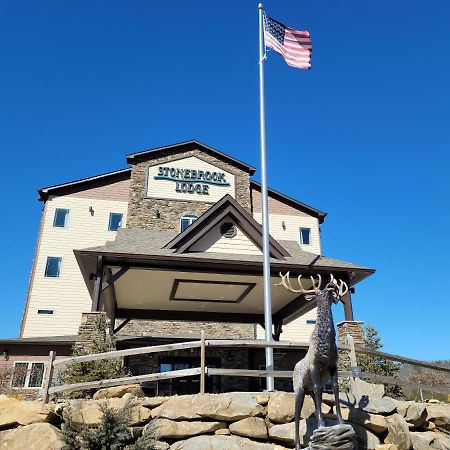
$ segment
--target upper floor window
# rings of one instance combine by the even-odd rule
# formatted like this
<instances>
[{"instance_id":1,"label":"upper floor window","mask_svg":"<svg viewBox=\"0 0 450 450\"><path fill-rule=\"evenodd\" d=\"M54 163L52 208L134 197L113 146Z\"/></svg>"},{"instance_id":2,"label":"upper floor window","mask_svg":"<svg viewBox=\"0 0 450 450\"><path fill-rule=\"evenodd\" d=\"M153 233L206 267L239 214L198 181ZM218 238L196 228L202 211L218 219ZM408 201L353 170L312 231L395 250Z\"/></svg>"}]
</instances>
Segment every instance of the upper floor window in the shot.
<instances>
[{"instance_id":1,"label":"upper floor window","mask_svg":"<svg viewBox=\"0 0 450 450\"><path fill-rule=\"evenodd\" d=\"M45 271L45 277L58 277L60 276L60 272L62 259L61 257L47 257L47 259Z\"/></svg>"},{"instance_id":2,"label":"upper floor window","mask_svg":"<svg viewBox=\"0 0 450 450\"><path fill-rule=\"evenodd\" d=\"M110 213L109 220L108 230L111 231L116 231L120 228L122 227L122 223L123 215L122 213Z\"/></svg>"},{"instance_id":3,"label":"upper floor window","mask_svg":"<svg viewBox=\"0 0 450 450\"><path fill-rule=\"evenodd\" d=\"M67 226L69 211L68 209L57 208L55 211L53 223L53 227L57 227L64 228Z\"/></svg>"},{"instance_id":4,"label":"upper floor window","mask_svg":"<svg viewBox=\"0 0 450 450\"><path fill-rule=\"evenodd\" d=\"M300 243L304 245L311 245L311 228L302 228L304 227L300 228Z\"/></svg>"},{"instance_id":5,"label":"upper floor window","mask_svg":"<svg viewBox=\"0 0 450 450\"><path fill-rule=\"evenodd\" d=\"M44 376L45 366L43 362L15 362L13 375L11 383L13 387L20 388L38 388L42 387L43 381Z\"/></svg>"},{"instance_id":6,"label":"upper floor window","mask_svg":"<svg viewBox=\"0 0 450 450\"><path fill-rule=\"evenodd\" d=\"M198 217L192 214L189 214L182 217L181 216L180 223L180 228L181 232L183 231L194 222L196 221Z\"/></svg>"}]
</instances>

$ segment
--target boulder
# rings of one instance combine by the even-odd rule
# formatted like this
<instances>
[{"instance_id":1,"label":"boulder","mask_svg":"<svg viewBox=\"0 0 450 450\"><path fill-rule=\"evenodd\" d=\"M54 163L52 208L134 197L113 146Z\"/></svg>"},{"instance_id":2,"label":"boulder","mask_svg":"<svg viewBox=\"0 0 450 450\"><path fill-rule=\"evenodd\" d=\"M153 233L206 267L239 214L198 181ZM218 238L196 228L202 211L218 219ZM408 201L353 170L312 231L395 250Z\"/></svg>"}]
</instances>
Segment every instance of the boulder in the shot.
<instances>
[{"instance_id":1,"label":"boulder","mask_svg":"<svg viewBox=\"0 0 450 450\"><path fill-rule=\"evenodd\" d=\"M371 398L380 398L384 397L385 393L385 388L383 384L378 384L370 383L360 379L355 379L351 385L352 392L358 400L365 396Z\"/></svg>"},{"instance_id":2,"label":"boulder","mask_svg":"<svg viewBox=\"0 0 450 450\"><path fill-rule=\"evenodd\" d=\"M404 417L406 416L407 410L411 405L415 404L415 402L413 401L403 401L395 399L393 399L393 400L396 405L397 409L397 413Z\"/></svg>"},{"instance_id":3,"label":"boulder","mask_svg":"<svg viewBox=\"0 0 450 450\"><path fill-rule=\"evenodd\" d=\"M111 398L107 400L73 400L68 407L63 410L63 417L66 419L69 414L73 424L80 424L84 423L90 427L96 427L100 425L103 413L101 408L106 405L110 408L118 410L123 408L130 402L125 399L119 398ZM131 403L132 407L130 426L136 426L144 424L150 420L151 416L150 410L142 406L138 403Z\"/></svg>"},{"instance_id":4,"label":"boulder","mask_svg":"<svg viewBox=\"0 0 450 450\"><path fill-rule=\"evenodd\" d=\"M398 447L396 445L392 444L379 444L376 448L376 450L398 450Z\"/></svg>"},{"instance_id":5,"label":"boulder","mask_svg":"<svg viewBox=\"0 0 450 450\"><path fill-rule=\"evenodd\" d=\"M239 393L230 393L228 394L201 394L190 396L173 397L158 407L152 410L152 416L166 418L176 420L188 420L204 418L208 418L216 420L221 420L233 422L248 417L263 416L263 409L253 397L247 394Z\"/></svg>"},{"instance_id":6,"label":"boulder","mask_svg":"<svg viewBox=\"0 0 450 450\"><path fill-rule=\"evenodd\" d=\"M386 419L388 427L388 431L387 435L384 440L384 443L389 443L397 445L398 450L409 450L411 446L411 441L408 424L404 418L396 413L392 415L387 417Z\"/></svg>"},{"instance_id":7,"label":"boulder","mask_svg":"<svg viewBox=\"0 0 450 450\"><path fill-rule=\"evenodd\" d=\"M292 421L291 423L275 425L269 428L269 437L276 441L282 442L293 447L295 436L295 425ZM356 440L359 448L367 450L374 450L380 442L379 438L374 434L365 428L355 424L348 424L351 425L356 435ZM308 445L314 430L318 429L318 423L314 416L309 418L300 420L300 443L304 446ZM325 419L326 426L331 427L339 424L336 420Z\"/></svg>"},{"instance_id":8,"label":"boulder","mask_svg":"<svg viewBox=\"0 0 450 450\"><path fill-rule=\"evenodd\" d=\"M15 427L21 425L28 425L41 422L49 422L56 423L58 418L49 405L45 405L39 402L31 401L24 401L9 397L5 395L0 395L0 429L6 429Z\"/></svg>"},{"instance_id":9,"label":"boulder","mask_svg":"<svg viewBox=\"0 0 450 450\"><path fill-rule=\"evenodd\" d=\"M266 406L268 403L270 398L269 394L259 393L255 396L257 402L262 406Z\"/></svg>"},{"instance_id":10,"label":"boulder","mask_svg":"<svg viewBox=\"0 0 450 450\"><path fill-rule=\"evenodd\" d=\"M105 388L99 390L93 395L93 399L96 400L106 399L113 398L121 398L125 394L129 393L137 397L143 397L144 393L139 384L133 384L131 385L121 386L117 386Z\"/></svg>"},{"instance_id":11,"label":"boulder","mask_svg":"<svg viewBox=\"0 0 450 450\"><path fill-rule=\"evenodd\" d=\"M151 424L151 428L154 432L158 440L159 439L182 439L203 434L213 433L218 430L227 426L217 422L189 421L175 421L168 419L164 419L155 419Z\"/></svg>"},{"instance_id":12,"label":"boulder","mask_svg":"<svg viewBox=\"0 0 450 450\"><path fill-rule=\"evenodd\" d=\"M215 433L217 435L230 435L231 433L229 429L224 428L222 429L216 430Z\"/></svg>"},{"instance_id":13,"label":"boulder","mask_svg":"<svg viewBox=\"0 0 450 450\"><path fill-rule=\"evenodd\" d=\"M268 435L267 428L264 419L256 417L249 417L233 423L229 427L229 431L233 434L241 436L246 437L257 439L267 439Z\"/></svg>"},{"instance_id":14,"label":"boulder","mask_svg":"<svg viewBox=\"0 0 450 450\"><path fill-rule=\"evenodd\" d=\"M393 414L396 410L396 405L392 398L387 397L380 398L370 399L362 398L358 404L358 408L369 413L375 414L388 415Z\"/></svg>"},{"instance_id":15,"label":"boulder","mask_svg":"<svg viewBox=\"0 0 450 450\"><path fill-rule=\"evenodd\" d=\"M427 416L427 412L426 405L422 403L412 403L408 408L405 416L404 417L407 422L413 426L411 427L417 428L422 426L426 420Z\"/></svg>"},{"instance_id":16,"label":"boulder","mask_svg":"<svg viewBox=\"0 0 450 450\"><path fill-rule=\"evenodd\" d=\"M24 426L11 430L0 432L0 448L10 450L59 450L63 448L63 443L61 439L61 432L54 426L48 423L36 423L30 425Z\"/></svg>"},{"instance_id":17,"label":"boulder","mask_svg":"<svg viewBox=\"0 0 450 450\"><path fill-rule=\"evenodd\" d=\"M438 404L426 404L427 416L427 420L433 422L437 427L445 429L450 431L450 404L445 404L442 403Z\"/></svg>"},{"instance_id":18,"label":"boulder","mask_svg":"<svg viewBox=\"0 0 450 450\"><path fill-rule=\"evenodd\" d=\"M380 434L387 430L387 424L385 416L373 414L370 414L364 411L358 409L354 409L342 408L342 416L345 421L362 426L376 434ZM331 416L335 419L338 418L335 416Z\"/></svg>"},{"instance_id":19,"label":"boulder","mask_svg":"<svg viewBox=\"0 0 450 450\"><path fill-rule=\"evenodd\" d=\"M249 439L233 435L229 436L219 435L214 435L212 436L199 436L191 438L187 440L174 443L170 448L170 450L244 450L288 450L276 444L262 443L256 442Z\"/></svg>"},{"instance_id":20,"label":"boulder","mask_svg":"<svg viewBox=\"0 0 450 450\"><path fill-rule=\"evenodd\" d=\"M295 403L295 393L277 392L270 395L270 399L268 405L268 417L272 422L281 423L288 423L294 419ZM314 402L310 396L305 395L304 401L301 413L301 418L307 418L316 412ZM326 404L322 403L322 412L327 414L330 410L330 407Z\"/></svg>"},{"instance_id":21,"label":"boulder","mask_svg":"<svg viewBox=\"0 0 450 450\"><path fill-rule=\"evenodd\" d=\"M141 399L140 400L140 404L145 407L151 409L153 409L159 406L168 400L169 400L170 397L145 397Z\"/></svg>"},{"instance_id":22,"label":"boulder","mask_svg":"<svg viewBox=\"0 0 450 450\"><path fill-rule=\"evenodd\" d=\"M431 449L436 450L450 450L450 437L442 433L436 432L429 432L411 432L410 434L412 445L413 450L427 450Z\"/></svg>"},{"instance_id":23,"label":"boulder","mask_svg":"<svg viewBox=\"0 0 450 450\"><path fill-rule=\"evenodd\" d=\"M339 395L340 403L341 407L354 408L356 408L358 403L355 396L352 393L348 392L340 392ZM324 393L323 392L322 402L330 406L335 406L335 399L334 394Z\"/></svg>"}]
</instances>

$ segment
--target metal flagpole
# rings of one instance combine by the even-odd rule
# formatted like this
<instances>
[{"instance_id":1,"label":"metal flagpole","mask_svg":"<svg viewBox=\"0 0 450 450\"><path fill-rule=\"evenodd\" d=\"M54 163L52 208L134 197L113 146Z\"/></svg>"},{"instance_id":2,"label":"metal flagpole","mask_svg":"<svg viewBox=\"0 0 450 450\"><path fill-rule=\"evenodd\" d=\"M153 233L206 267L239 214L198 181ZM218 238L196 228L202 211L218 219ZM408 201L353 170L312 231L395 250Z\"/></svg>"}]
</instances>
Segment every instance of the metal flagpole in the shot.
<instances>
[{"instance_id":1,"label":"metal flagpole","mask_svg":"<svg viewBox=\"0 0 450 450\"><path fill-rule=\"evenodd\" d=\"M265 57L264 32L263 15L263 6L260 2L258 6L259 12L259 42L260 48L259 57L260 99L260 131L261 153L261 188L262 210L263 244L263 265L264 299L265 333L266 341L273 341L272 318L271 282L270 261L269 236L268 201L266 159L265 113L264 90L264 67L263 65ZM274 370L273 357L273 347L266 347L265 351L266 361L266 370ZM274 391L274 378L269 376L266 379L267 391Z\"/></svg>"}]
</instances>

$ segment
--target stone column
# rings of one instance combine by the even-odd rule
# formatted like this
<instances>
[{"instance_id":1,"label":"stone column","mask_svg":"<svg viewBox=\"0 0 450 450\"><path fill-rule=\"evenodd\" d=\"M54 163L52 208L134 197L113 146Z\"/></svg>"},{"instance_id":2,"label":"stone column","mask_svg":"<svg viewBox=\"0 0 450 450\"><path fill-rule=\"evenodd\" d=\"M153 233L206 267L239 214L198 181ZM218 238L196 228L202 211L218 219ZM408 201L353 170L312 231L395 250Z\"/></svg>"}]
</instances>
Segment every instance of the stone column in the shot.
<instances>
[{"instance_id":1,"label":"stone column","mask_svg":"<svg viewBox=\"0 0 450 450\"><path fill-rule=\"evenodd\" d=\"M74 350L88 350L92 348L92 342L99 340L105 340L105 338L109 338L109 320L105 312L88 312L86 313L82 313L82 317L77 338L74 345ZM98 320L104 318L108 324L106 332L106 336L100 336L96 325Z\"/></svg>"},{"instance_id":2,"label":"stone column","mask_svg":"<svg viewBox=\"0 0 450 450\"><path fill-rule=\"evenodd\" d=\"M348 333L353 337L355 346L364 346L364 336L363 321L342 321L337 324L338 334L338 343L344 345L346 342L345 337Z\"/></svg>"}]
</instances>

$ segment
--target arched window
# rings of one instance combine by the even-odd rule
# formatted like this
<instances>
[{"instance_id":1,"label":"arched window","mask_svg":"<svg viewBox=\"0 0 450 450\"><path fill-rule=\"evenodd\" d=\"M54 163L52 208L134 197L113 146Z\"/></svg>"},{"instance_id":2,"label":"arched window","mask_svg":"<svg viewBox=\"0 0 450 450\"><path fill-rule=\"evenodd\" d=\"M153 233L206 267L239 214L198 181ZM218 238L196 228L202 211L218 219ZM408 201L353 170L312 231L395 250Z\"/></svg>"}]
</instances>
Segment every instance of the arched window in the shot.
<instances>
[{"instance_id":1,"label":"arched window","mask_svg":"<svg viewBox=\"0 0 450 450\"><path fill-rule=\"evenodd\" d=\"M180 218L180 231L182 232L189 226L194 222L196 221L198 217L193 214L186 214Z\"/></svg>"}]
</instances>

